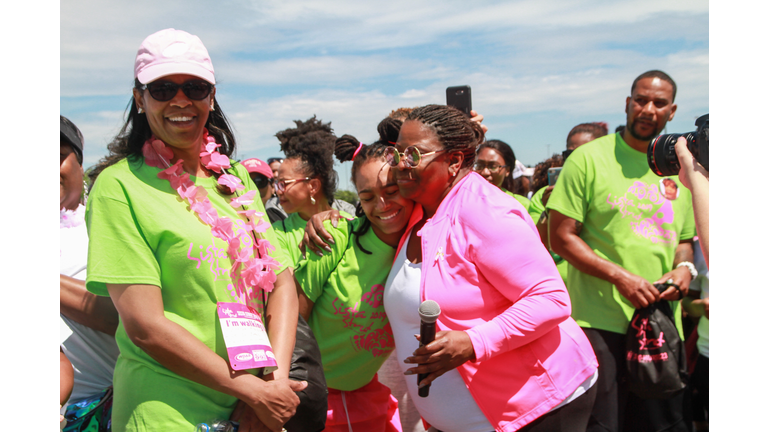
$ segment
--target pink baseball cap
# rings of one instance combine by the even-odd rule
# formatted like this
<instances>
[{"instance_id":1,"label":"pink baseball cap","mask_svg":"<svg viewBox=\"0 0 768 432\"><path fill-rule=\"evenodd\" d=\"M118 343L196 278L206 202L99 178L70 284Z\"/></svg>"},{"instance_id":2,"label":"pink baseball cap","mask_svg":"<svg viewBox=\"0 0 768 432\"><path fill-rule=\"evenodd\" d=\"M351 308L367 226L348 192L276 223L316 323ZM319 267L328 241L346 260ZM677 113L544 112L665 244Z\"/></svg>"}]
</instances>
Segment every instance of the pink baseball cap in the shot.
<instances>
[{"instance_id":1,"label":"pink baseball cap","mask_svg":"<svg viewBox=\"0 0 768 432\"><path fill-rule=\"evenodd\" d=\"M175 74L186 74L195 76L215 85L214 71L209 54L199 37L183 31L170 28L155 33L147 37L142 43L136 55L134 76L144 85L162 77Z\"/></svg>"},{"instance_id":2,"label":"pink baseball cap","mask_svg":"<svg viewBox=\"0 0 768 432\"><path fill-rule=\"evenodd\" d=\"M255 158L251 158L241 161L242 165L246 167L247 171L250 173L258 173L263 175L270 179L273 178L273 174L268 164L260 159Z\"/></svg>"}]
</instances>

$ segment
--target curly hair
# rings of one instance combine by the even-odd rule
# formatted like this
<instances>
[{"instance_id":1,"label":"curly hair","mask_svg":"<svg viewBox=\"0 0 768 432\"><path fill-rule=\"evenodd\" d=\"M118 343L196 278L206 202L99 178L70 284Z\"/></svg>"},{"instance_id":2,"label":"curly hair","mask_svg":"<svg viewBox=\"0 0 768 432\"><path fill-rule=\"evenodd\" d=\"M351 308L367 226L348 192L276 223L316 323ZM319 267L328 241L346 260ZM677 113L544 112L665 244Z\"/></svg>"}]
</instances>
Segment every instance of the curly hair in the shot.
<instances>
[{"instance_id":1,"label":"curly hair","mask_svg":"<svg viewBox=\"0 0 768 432\"><path fill-rule=\"evenodd\" d=\"M470 120L462 111L450 106L433 104L416 108L407 116L406 121L419 121L434 132L445 149L459 151L465 156L461 168L471 167L474 163L477 146L484 141L484 132L479 124Z\"/></svg>"},{"instance_id":2,"label":"curly hair","mask_svg":"<svg viewBox=\"0 0 768 432\"><path fill-rule=\"evenodd\" d=\"M374 143L367 145L361 143L353 136L346 134L336 140L335 147L335 153L336 157L340 162L353 161L351 172L351 179L356 188L355 180L357 173L362 165L369 160L379 159L385 161L385 151L387 147L392 147L397 139L403 121L392 117L387 117L381 121L377 127L379 134L379 139ZM355 215L360 218L365 218L358 231L352 231L356 236L356 242L361 251L367 254L372 254L360 244L359 238L367 232L371 225L363 210L360 202L357 203Z\"/></svg>"},{"instance_id":3,"label":"curly hair","mask_svg":"<svg viewBox=\"0 0 768 432\"><path fill-rule=\"evenodd\" d=\"M394 119L402 121L406 119L407 117L415 108L408 108L402 107L395 110L392 110L388 116L388 118Z\"/></svg>"},{"instance_id":4,"label":"curly hair","mask_svg":"<svg viewBox=\"0 0 768 432\"><path fill-rule=\"evenodd\" d=\"M535 193L543 187L548 186L548 169L555 167L562 167L564 163L564 157L560 154L553 154L553 156L546 160L537 164L534 170L531 182L531 190Z\"/></svg>"},{"instance_id":5,"label":"curly hair","mask_svg":"<svg viewBox=\"0 0 768 432\"><path fill-rule=\"evenodd\" d=\"M101 159L88 174L92 185L96 180L99 174L106 168L126 158L143 161L142 148L145 142L153 135L146 115L138 113L135 100L132 96L126 109L127 115L126 121L119 132L107 146L109 154ZM213 98L214 110L210 112L205 126L211 136L215 137L217 143L222 145L218 148L218 152L231 158L236 150L236 143L233 132L228 120L214 96ZM145 86L135 79L134 88L139 91L144 91ZM233 194L225 187L218 187L219 191L227 195ZM221 174L210 171L217 179Z\"/></svg>"},{"instance_id":6,"label":"curly hair","mask_svg":"<svg viewBox=\"0 0 768 432\"><path fill-rule=\"evenodd\" d=\"M299 168L300 172L306 176L320 180L321 189L329 204L333 203L338 177L333 167L333 155L336 139L330 122L324 124L314 116L305 121L294 120L296 127L283 130L275 134L280 143L281 150L285 155L286 159L296 159L300 161Z\"/></svg>"}]
</instances>

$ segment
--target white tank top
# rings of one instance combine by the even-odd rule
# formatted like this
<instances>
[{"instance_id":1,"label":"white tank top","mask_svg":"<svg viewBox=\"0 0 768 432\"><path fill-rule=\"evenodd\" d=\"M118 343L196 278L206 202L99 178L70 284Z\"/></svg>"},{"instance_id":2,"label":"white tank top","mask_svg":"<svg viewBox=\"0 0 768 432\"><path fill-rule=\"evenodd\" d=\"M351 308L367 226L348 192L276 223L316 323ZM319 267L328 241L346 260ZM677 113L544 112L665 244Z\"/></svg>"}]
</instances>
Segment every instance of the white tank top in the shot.
<instances>
[{"instance_id":1,"label":"white tank top","mask_svg":"<svg viewBox=\"0 0 768 432\"><path fill-rule=\"evenodd\" d=\"M417 375L404 376L408 392L421 416L432 426L442 431L488 432L495 430L475 402L458 371L454 368L439 377L431 383L429 397L423 398L418 396ZM403 363L404 359L411 355L420 345L413 335L420 333L420 319L417 311L421 303L420 295L421 263L413 264L406 259L407 238L389 274L384 291L384 306L394 335L397 357L397 362L403 371L416 365Z\"/></svg>"}]
</instances>

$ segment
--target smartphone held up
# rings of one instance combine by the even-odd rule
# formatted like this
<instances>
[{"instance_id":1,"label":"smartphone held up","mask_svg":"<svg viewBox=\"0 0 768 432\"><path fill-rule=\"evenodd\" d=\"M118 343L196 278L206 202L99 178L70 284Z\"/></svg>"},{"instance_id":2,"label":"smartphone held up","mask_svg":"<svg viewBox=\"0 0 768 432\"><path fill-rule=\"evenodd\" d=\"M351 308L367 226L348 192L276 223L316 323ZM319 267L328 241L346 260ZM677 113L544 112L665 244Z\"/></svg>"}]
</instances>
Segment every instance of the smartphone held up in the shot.
<instances>
[{"instance_id":1,"label":"smartphone held up","mask_svg":"<svg viewBox=\"0 0 768 432\"><path fill-rule=\"evenodd\" d=\"M446 105L454 107L465 113L469 117L471 117L470 111L472 110L471 91L471 87L467 85L461 86L446 87Z\"/></svg>"}]
</instances>

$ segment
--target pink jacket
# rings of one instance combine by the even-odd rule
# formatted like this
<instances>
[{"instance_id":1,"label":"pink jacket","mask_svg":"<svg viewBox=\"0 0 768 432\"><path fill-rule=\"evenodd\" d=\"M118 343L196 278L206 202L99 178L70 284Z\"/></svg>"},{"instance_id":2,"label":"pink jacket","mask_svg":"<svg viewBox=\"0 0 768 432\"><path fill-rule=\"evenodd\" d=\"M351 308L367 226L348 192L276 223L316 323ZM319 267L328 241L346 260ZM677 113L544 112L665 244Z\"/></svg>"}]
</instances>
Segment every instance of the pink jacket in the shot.
<instances>
[{"instance_id":1,"label":"pink jacket","mask_svg":"<svg viewBox=\"0 0 768 432\"><path fill-rule=\"evenodd\" d=\"M437 322L438 330L464 330L470 336L477 360L467 362L457 368L479 407L497 431L515 431L552 409L567 397L597 369L597 362L590 343L580 328L570 316L570 299L553 260L541 241L534 224L527 212L517 201L472 171L455 186L443 200L434 216L426 222L420 232L423 258L421 284L421 299L433 299L441 306L441 314ZM413 227L423 216L423 209L417 204L398 248L398 252Z\"/></svg>"}]
</instances>

